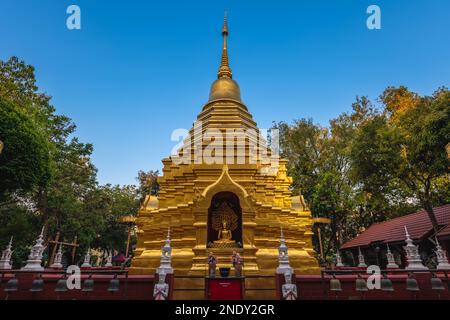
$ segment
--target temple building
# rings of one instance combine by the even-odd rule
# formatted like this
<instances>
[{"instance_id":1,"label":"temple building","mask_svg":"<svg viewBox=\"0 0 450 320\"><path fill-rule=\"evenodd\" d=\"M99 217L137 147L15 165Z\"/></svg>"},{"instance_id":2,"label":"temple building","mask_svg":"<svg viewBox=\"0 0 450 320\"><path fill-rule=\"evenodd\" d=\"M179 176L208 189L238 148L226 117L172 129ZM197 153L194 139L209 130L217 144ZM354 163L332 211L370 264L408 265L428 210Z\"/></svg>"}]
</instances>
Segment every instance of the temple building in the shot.
<instances>
[{"instance_id":1,"label":"temple building","mask_svg":"<svg viewBox=\"0 0 450 320\"><path fill-rule=\"evenodd\" d=\"M227 46L228 28L226 17L222 28L223 46L218 76L211 86L209 99L203 107L177 154L164 159L162 176L158 178L160 189L158 196L147 195L137 217L138 241L130 270L130 274L153 274L160 263L161 250L169 227L170 228L172 252L172 264L175 276L175 298L201 298L203 282L194 280L207 273L207 253L212 252L218 259L218 266L230 266L230 257L233 251L239 252L243 259L243 273L248 278L246 284L249 291L266 288L268 293L255 294L251 297L264 298L274 298L270 290L273 279L263 280L274 276L278 263L278 248L280 244L280 228L284 232L291 265L297 274L315 274L320 271L312 245L312 216L301 195L292 195L289 188L292 182L286 171L287 161L280 158L262 134L247 107L242 100L238 83L234 79L229 63ZM182 292L182 287L189 287L191 292ZM197 297L193 291L196 287L199 292Z\"/></svg>"},{"instance_id":2,"label":"temple building","mask_svg":"<svg viewBox=\"0 0 450 320\"><path fill-rule=\"evenodd\" d=\"M357 265L357 257L360 250L365 256L366 262L370 264L375 264L385 268L387 264L386 255L387 247L392 252L398 265L402 267L406 267L405 244L405 226L411 237L419 248L419 252L425 265L431 268L435 268L437 262L435 256L436 240L450 257L450 204L432 208L440 228L438 232L435 232L432 225L427 212L423 209L413 213L395 218L390 220L374 224L354 238L343 244L340 249L347 257L346 261L348 265Z\"/></svg>"}]
</instances>

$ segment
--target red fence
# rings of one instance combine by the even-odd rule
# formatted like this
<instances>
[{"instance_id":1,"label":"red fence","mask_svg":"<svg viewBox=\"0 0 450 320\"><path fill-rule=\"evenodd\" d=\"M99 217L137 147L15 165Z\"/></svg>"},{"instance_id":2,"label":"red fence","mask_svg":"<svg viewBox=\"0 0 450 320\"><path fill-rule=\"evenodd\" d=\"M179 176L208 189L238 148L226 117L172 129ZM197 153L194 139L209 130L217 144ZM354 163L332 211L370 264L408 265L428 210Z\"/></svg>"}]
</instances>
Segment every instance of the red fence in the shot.
<instances>
[{"instance_id":1,"label":"red fence","mask_svg":"<svg viewBox=\"0 0 450 320\"><path fill-rule=\"evenodd\" d=\"M48 270L41 272L26 272L17 270L5 271L0 271L0 299L17 300L152 300L153 296L154 276L138 275L140 276L128 275L127 270L106 270L108 269L96 270L93 269L87 270L81 270L80 281L81 285L80 289L67 289L67 291L61 292L56 291L58 280L63 279L64 275L63 271ZM43 279L43 285L38 287L38 291L32 292L33 282L36 279ZM18 290L8 291L8 281L13 278L17 280L16 285L12 287ZM92 291L86 291L87 286L85 280L89 278L93 280ZM9 288L11 288L11 282L9 282Z\"/></svg>"},{"instance_id":2,"label":"red fence","mask_svg":"<svg viewBox=\"0 0 450 320\"><path fill-rule=\"evenodd\" d=\"M450 281L448 272L427 271L425 272L402 270L383 270L381 278L390 279L391 286L381 286L379 289L357 288L356 282L358 278L363 279L366 283L370 275L362 270L324 270L321 275L297 275L292 278L297 285L298 297L299 300L324 300L328 299L333 300L414 300L435 300L439 299L446 300L450 300ZM407 278L415 279L417 282L418 290L414 290L413 286L407 286ZM283 275L278 275L279 291L281 294L281 286L284 282ZM340 286L340 290L332 290L339 289L339 285L332 288L331 283L332 279L338 280ZM434 285L432 283L432 278L439 278L440 282L433 279ZM387 290L391 287L391 291Z\"/></svg>"}]
</instances>

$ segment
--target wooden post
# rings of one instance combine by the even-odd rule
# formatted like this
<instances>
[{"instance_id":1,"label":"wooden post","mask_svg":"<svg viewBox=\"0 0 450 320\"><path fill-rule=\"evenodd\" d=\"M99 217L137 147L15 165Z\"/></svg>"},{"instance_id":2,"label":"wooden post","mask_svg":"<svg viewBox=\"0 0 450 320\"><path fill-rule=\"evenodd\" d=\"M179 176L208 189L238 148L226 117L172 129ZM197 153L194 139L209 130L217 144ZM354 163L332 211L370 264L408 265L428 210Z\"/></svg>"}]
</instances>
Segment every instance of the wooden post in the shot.
<instances>
[{"instance_id":1,"label":"wooden post","mask_svg":"<svg viewBox=\"0 0 450 320\"><path fill-rule=\"evenodd\" d=\"M131 225L129 225L128 232L127 242L126 249L125 257L128 258L129 247L130 243L131 229Z\"/></svg>"},{"instance_id":2,"label":"wooden post","mask_svg":"<svg viewBox=\"0 0 450 320\"><path fill-rule=\"evenodd\" d=\"M318 227L318 236L319 240L320 254L321 258L324 259L323 245L322 241L321 232L320 224Z\"/></svg>"},{"instance_id":3,"label":"wooden post","mask_svg":"<svg viewBox=\"0 0 450 320\"><path fill-rule=\"evenodd\" d=\"M76 235L72 243L73 247L72 248L71 259L72 257L72 265L74 262L76 250L77 246L78 248L77 241L77 237Z\"/></svg>"},{"instance_id":4,"label":"wooden post","mask_svg":"<svg viewBox=\"0 0 450 320\"><path fill-rule=\"evenodd\" d=\"M133 225L134 225L136 221L136 216L126 215L119 218L119 222L126 224L128 227L128 232L126 248L125 256L128 257L130 243L131 233L131 229Z\"/></svg>"},{"instance_id":5,"label":"wooden post","mask_svg":"<svg viewBox=\"0 0 450 320\"><path fill-rule=\"evenodd\" d=\"M54 263L54 258L56 254L56 252L58 245L63 245L67 246L72 247L72 262L74 261L76 249L79 245L77 243L77 236L75 236L74 240L72 243L62 242L64 241L59 241L60 237L60 232L58 231L55 237L55 240L52 240L48 242L54 245L54 246L52 250L52 253L49 260L48 265L49 266Z\"/></svg>"},{"instance_id":6,"label":"wooden post","mask_svg":"<svg viewBox=\"0 0 450 320\"><path fill-rule=\"evenodd\" d=\"M53 243L53 247L50 259L49 259L47 267L53 264L56 253L56 252L58 245L60 236L60 232L58 231L56 234L55 239L54 241L50 241L50 243Z\"/></svg>"},{"instance_id":7,"label":"wooden post","mask_svg":"<svg viewBox=\"0 0 450 320\"><path fill-rule=\"evenodd\" d=\"M313 218L313 223L316 224L317 224L317 229L319 241L320 255L323 261L324 260L323 241L322 242L321 229L321 224L326 225L330 224L331 222L332 221L328 218L320 217L315 217L317 218Z\"/></svg>"}]
</instances>

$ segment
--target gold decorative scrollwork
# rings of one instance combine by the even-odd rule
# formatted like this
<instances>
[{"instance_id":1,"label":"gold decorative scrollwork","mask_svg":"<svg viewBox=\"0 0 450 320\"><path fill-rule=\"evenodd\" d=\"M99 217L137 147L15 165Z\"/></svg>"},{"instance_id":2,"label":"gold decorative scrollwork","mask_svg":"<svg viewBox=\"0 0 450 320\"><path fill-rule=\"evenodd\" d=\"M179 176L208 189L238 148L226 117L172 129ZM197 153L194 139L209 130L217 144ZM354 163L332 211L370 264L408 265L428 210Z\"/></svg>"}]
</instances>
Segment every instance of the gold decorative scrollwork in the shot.
<instances>
[{"instance_id":1,"label":"gold decorative scrollwork","mask_svg":"<svg viewBox=\"0 0 450 320\"><path fill-rule=\"evenodd\" d=\"M222 230L223 226L221 222L226 221L228 228L232 231L234 231L238 226L238 217L232 208L225 202L223 202L212 214L212 225L213 229L217 231Z\"/></svg>"}]
</instances>

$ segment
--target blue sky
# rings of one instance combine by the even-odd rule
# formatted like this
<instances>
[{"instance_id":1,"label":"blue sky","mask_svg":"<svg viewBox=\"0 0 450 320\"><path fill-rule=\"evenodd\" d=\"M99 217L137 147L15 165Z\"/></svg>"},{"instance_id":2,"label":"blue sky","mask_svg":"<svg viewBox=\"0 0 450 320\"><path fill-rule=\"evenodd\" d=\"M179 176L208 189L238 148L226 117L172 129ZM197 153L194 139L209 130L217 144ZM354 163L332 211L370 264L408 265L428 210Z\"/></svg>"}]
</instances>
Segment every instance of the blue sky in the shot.
<instances>
[{"instance_id":1,"label":"blue sky","mask_svg":"<svg viewBox=\"0 0 450 320\"><path fill-rule=\"evenodd\" d=\"M221 51L221 27L224 9L229 10L229 55L234 78L240 85L243 99L261 128L268 128L273 121L291 121L298 118L309 117L322 124L349 108L357 95L367 95L374 100L387 86L405 85L421 94L431 94L438 86L450 86L450 0L350 0L266 1L258 0L172 1L28 0L0 0L0 60L16 55L35 66L39 88L53 96L53 102L58 112L71 117L78 127L77 134L82 141L94 143L93 161L99 170L98 175L100 183L136 184L137 170L161 169L161 158L168 156L175 143L169 140L173 129L190 127L207 99L210 85L216 77ZM366 9L371 4L379 4L382 14L382 30L371 31L366 28ZM81 7L82 29L70 31L66 27L66 9L71 3Z\"/></svg>"}]
</instances>

